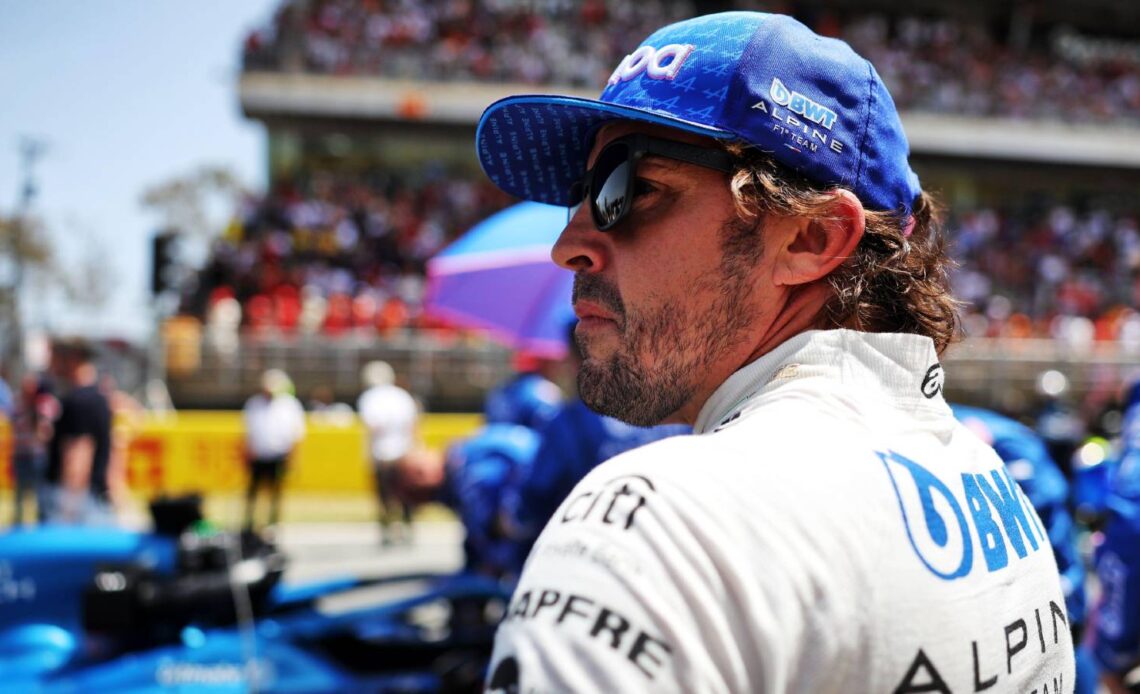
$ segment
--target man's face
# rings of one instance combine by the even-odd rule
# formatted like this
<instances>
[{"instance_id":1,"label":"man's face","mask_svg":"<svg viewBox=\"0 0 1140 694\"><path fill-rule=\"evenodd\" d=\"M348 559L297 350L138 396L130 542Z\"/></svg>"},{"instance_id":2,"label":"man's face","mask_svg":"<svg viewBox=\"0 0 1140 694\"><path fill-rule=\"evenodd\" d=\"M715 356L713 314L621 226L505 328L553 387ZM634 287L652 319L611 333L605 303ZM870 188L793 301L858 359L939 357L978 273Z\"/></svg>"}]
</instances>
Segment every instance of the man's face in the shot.
<instances>
[{"instance_id":1,"label":"man's face","mask_svg":"<svg viewBox=\"0 0 1140 694\"><path fill-rule=\"evenodd\" d=\"M757 252L726 252L726 239L742 230L757 245L760 237L736 216L727 173L649 155L640 161L631 216L607 232L597 232L586 204L580 208L561 235L551 254L557 263L575 271L574 302L579 321L575 333L584 357L578 380L579 395L593 410L644 427L666 421L693 421L710 393L747 360L756 343L752 327L763 311L765 292L763 277L765 259ZM607 142L636 131L669 139L708 144L700 138L669 129L619 124L605 127L596 138L590 165Z\"/></svg>"}]
</instances>

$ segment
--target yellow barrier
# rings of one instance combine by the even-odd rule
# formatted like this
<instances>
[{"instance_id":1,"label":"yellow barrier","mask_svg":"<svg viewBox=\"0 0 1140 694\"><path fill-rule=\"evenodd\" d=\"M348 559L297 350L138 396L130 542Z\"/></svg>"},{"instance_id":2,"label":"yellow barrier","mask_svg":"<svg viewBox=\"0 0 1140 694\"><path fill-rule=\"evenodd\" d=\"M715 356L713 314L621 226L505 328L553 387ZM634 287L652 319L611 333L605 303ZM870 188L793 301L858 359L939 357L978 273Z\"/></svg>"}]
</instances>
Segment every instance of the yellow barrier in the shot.
<instances>
[{"instance_id":1,"label":"yellow barrier","mask_svg":"<svg viewBox=\"0 0 1140 694\"><path fill-rule=\"evenodd\" d=\"M190 411L167 417L144 415L132 425L133 435L128 451L128 482L132 492L149 496L159 492L178 493L193 491L210 492L232 492L244 489L247 475L243 459L243 430L240 412ZM307 435L292 457L286 482L286 490L312 492L369 492L373 485L364 427L354 417L344 422L311 414L307 420ZM441 450L451 441L469 434L483 422L479 414L426 414L421 421L420 434L428 448ZM0 455L10 451L10 437L0 429ZM0 487L10 488L12 480L10 471L0 477ZM12 458L5 454L5 463Z\"/></svg>"}]
</instances>

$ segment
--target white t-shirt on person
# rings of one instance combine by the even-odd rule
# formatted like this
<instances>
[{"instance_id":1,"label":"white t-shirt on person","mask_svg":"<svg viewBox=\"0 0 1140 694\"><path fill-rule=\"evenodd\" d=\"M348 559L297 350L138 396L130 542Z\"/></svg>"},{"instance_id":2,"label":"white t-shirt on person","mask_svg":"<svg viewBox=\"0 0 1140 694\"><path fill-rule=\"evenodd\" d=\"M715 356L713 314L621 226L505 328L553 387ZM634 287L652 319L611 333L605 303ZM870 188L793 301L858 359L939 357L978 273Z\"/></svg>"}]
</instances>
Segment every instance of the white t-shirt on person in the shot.
<instances>
[{"instance_id":1,"label":"white t-shirt on person","mask_svg":"<svg viewBox=\"0 0 1140 694\"><path fill-rule=\"evenodd\" d=\"M368 431L370 455L375 463L385 463L398 460L406 455L414 445L418 410L417 402L407 391L395 385L372 386L362 393L358 400L357 411Z\"/></svg>"},{"instance_id":2,"label":"white t-shirt on person","mask_svg":"<svg viewBox=\"0 0 1140 694\"><path fill-rule=\"evenodd\" d=\"M994 452L955 420L941 395L942 369L929 338L832 330L802 333L731 376L702 408L693 436L672 437L619 456L593 470L562 504L536 543L497 635L487 690L606 692L878 693L883 692L1070 692L1074 682L1073 648L1056 565L1041 522Z\"/></svg>"},{"instance_id":3,"label":"white t-shirt on person","mask_svg":"<svg viewBox=\"0 0 1140 694\"><path fill-rule=\"evenodd\" d=\"M304 436L306 428L304 410L297 398L289 394L284 393L269 397L259 393L248 399L243 409L243 422L245 427L246 443L250 455L256 459L270 459L288 455Z\"/></svg>"}]
</instances>

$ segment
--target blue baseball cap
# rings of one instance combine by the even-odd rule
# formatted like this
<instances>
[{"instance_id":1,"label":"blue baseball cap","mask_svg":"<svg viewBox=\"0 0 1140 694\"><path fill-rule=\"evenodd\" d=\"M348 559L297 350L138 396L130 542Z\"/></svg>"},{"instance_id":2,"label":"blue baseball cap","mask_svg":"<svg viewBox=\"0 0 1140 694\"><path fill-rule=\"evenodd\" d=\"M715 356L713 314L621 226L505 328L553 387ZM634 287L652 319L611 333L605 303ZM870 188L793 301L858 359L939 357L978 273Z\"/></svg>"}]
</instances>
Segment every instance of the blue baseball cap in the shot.
<instances>
[{"instance_id":1,"label":"blue baseball cap","mask_svg":"<svg viewBox=\"0 0 1140 694\"><path fill-rule=\"evenodd\" d=\"M909 146L893 101L873 66L842 41L819 36L790 16L755 12L728 12L703 16L669 25L652 34L617 66L598 100L548 95L518 95L499 100L484 110L475 136L478 156L485 173L500 189L519 198L567 207L570 187L584 175L594 135L603 124L622 119L662 125L718 139L743 141L811 180L852 190L868 209L897 212L907 218L921 187L908 162Z\"/></svg>"}]
</instances>

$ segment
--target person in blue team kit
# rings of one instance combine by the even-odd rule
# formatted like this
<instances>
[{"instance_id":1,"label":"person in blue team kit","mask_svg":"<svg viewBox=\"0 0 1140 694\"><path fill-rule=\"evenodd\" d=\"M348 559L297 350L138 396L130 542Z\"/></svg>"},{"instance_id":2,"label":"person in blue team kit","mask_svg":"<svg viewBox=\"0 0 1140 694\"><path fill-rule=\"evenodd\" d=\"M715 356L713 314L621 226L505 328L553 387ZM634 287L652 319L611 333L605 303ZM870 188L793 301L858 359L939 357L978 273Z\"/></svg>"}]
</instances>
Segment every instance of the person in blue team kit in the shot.
<instances>
[{"instance_id":1,"label":"person in blue team kit","mask_svg":"<svg viewBox=\"0 0 1140 694\"><path fill-rule=\"evenodd\" d=\"M521 351L514 355L515 374L489 391L484 401L484 411L488 422L512 422L539 431L559 412L563 397L562 391L546 374L552 367L552 361Z\"/></svg>"},{"instance_id":2,"label":"person in blue team kit","mask_svg":"<svg viewBox=\"0 0 1140 694\"><path fill-rule=\"evenodd\" d=\"M1033 430L1017 421L991 410L951 403L955 417L995 449L1010 475L1018 484L1042 520L1056 558L1075 643L1079 643L1086 616L1085 569L1077 549L1073 518L1069 508L1069 484L1051 455L1044 439ZM1077 693L1082 694L1095 692L1096 670L1082 652L1078 652L1078 666Z\"/></svg>"},{"instance_id":3,"label":"person in blue team kit","mask_svg":"<svg viewBox=\"0 0 1140 694\"><path fill-rule=\"evenodd\" d=\"M1118 452L1111 464L1108 480L1107 519L1103 533L1104 539L1096 554L1096 570L1102 589L1102 595L1095 609L1090 640L1094 657L1101 670L1102 682L1112 694L1132 691L1124 684L1125 676L1140 664L1140 379L1133 381L1126 391L1124 420Z\"/></svg>"},{"instance_id":4,"label":"person in blue team kit","mask_svg":"<svg viewBox=\"0 0 1140 694\"><path fill-rule=\"evenodd\" d=\"M519 563L517 543L505 535L500 526L499 509L510 486L525 478L539 447L540 437L537 429L545 425L558 409L562 393L554 384L535 372L523 372L489 393L485 405L485 424L470 436L452 444L443 456L427 451L417 451L399 469L399 494L410 504L439 501L457 513L466 531L464 546L466 570L498 578L511 578L511 566Z\"/></svg>"},{"instance_id":5,"label":"person in blue team kit","mask_svg":"<svg viewBox=\"0 0 1140 694\"><path fill-rule=\"evenodd\" d=\"M691 433L692 429L686 425L663 425L649 428L637 427L594 412L580 398L572 397L565 402L558 413L542 431L542 442L527 476L507 490L503 506L504 524L520 545L516 572L520 570L539 533L576 484L589 472L603 462L621 453L666 437ZM568 327L569 364L576 375L582 357L573 333L576 322Z\"/></svg>"},{"instance_id":6,"label":"person in blue team kit","mask_svg":"<svg viewBox=\"0 0 1140 694\"><path fill-rule=\"evenodd\" d=\"M518 546L501 531L497 514L505 491L522 470L531 467L541 437L530 428L514 423L488 423L470 437L457 442L448 448L441 465L433 463L439 471L434 474L435 494L428 497L449 507L459 516L466 533L464 542L465 570L497 578L511 578L511 568L517 561ZM419 480L418 487L424 489L423 481L432 481L432 474L421 467L420 472L407 474L407 480Z\"/></svg>"}]
</instances>

